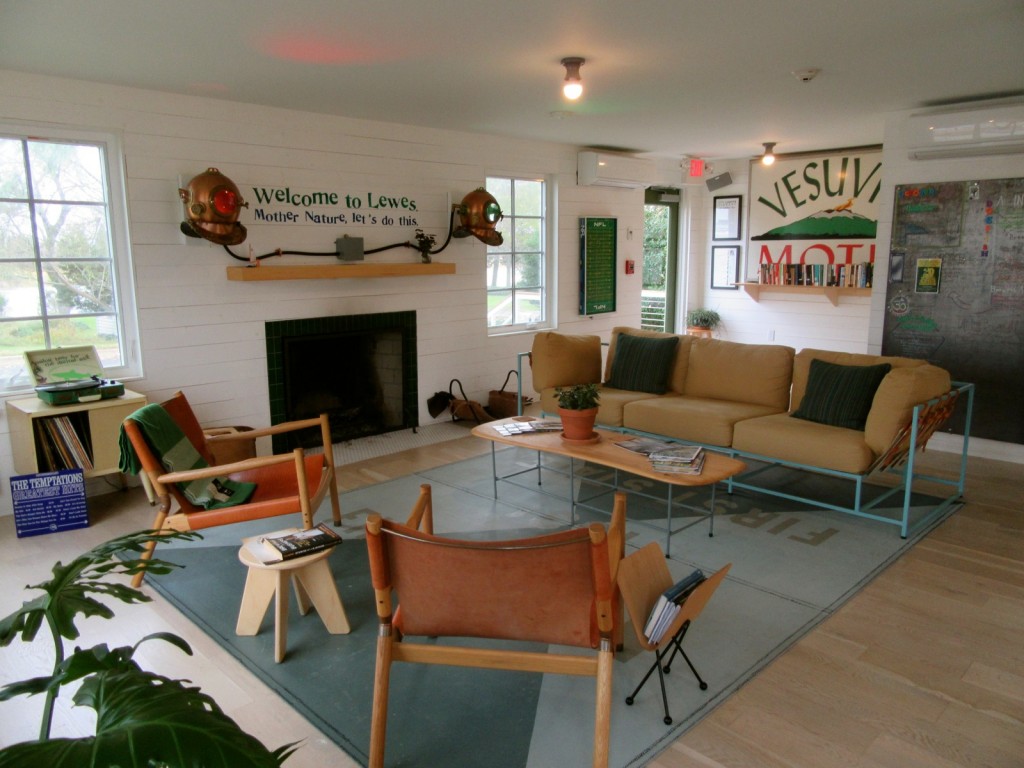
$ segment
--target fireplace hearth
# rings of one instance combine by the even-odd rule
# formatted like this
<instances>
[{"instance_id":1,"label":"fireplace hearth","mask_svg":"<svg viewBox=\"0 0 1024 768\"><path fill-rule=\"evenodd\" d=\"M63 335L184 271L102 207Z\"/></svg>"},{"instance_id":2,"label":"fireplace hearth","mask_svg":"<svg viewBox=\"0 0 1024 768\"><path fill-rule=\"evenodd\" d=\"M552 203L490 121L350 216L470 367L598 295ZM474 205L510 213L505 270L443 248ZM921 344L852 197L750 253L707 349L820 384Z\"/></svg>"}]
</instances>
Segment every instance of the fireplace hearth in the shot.
<instances>
[{"instance_id":1,"label":"fireplace hearth","mask_svg":"<svg viewBox=\"0 0 1024 768\"><path fill-rule=\"evenodd\" d=\"M417 426L416 354L415 312L397 312L339 316L267 323L268 378L272 424L314 417L323 412L329 415L334 443ZM282 452L297 447L320 446L320 432L313 430L274 437L274 452Z\"/></svg>"}]
</instances>

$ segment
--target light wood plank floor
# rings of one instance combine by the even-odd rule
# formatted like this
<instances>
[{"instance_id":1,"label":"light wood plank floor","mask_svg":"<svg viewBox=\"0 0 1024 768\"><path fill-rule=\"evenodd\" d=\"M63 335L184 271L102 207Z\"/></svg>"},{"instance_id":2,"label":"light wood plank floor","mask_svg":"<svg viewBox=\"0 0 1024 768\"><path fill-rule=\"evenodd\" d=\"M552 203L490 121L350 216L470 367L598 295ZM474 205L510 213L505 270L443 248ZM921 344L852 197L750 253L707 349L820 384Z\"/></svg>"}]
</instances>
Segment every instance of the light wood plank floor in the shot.
<instances>
[{"instance_id":1,"label":"light wood plank floor","mask_svg":"<svg viewBox=\"0 0 1024 768\"><path fill-rule=\"evenodd\" d=\"M658 768L731 768L797 766L811 768L995 766L1024 767L1024 467L980 458L971 462L966 506L839 610L648 765ZM113 621L89 620L81 643L131 644L147 633L164 630L185 636L197 654L192 659L158 646L140 655L143 665L167 675L191 679L211 695L242 727L272 747L301 738L304 746L286 764L292 768L357 765L223 651L158 598L152 604L115 608L118 615ZM28 595L21 587L47 578L52 563L123 532L148 526L151 513L137 489L90 500L93 524L83 531L16 540L11 517L1 518L0 615L6 615ZM469 437L346 466L341 473L342 488L352 489L476 455L489 448ZM40 702L21 699L0 704L0 745L35 737ZM47 652L40 642L29 650L18 644L0 650L0 682L33 676L51 668ZM87 734L94 726L89 712L64 706L57 715L55 734ZM926 453L925 461L945 472L955 463L950 454Z\"/></svg>"}]
</instances>

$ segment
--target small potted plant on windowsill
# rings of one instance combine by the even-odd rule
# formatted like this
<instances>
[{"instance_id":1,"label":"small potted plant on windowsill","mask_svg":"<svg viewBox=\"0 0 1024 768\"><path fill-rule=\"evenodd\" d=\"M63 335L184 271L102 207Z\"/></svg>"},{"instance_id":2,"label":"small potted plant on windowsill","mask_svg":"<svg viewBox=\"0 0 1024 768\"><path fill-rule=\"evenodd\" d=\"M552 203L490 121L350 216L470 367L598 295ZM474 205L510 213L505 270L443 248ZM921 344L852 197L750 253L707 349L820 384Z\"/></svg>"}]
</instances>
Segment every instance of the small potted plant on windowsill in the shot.
<instances>
[{"instance_id":1,"label":"small potted plant on windowsill","mask_svg":"<svg viewBox=\"0 0 1024 768\"><path fill-rule=\"evenodd\" d=\"M706 308L696 308L688 311L686 315L686 322L688 331L692 330L701 332L693 335L701 335L710 337L712 332L721 322L721 317L717 311Z\"/></svg>"},{"instance_id":2,"label":"small potted plant on windowsill","mask_svg":"<svg viewBox=\"0 0 1024 768\"><path fill-rule=\"evenodd\" d=\"M588 383L556 388L555 392L558 402L563 429L563 437L567 440L591 440L594 436L594 430L600 397L597 383Z\"/></svg>"}]
</instances>

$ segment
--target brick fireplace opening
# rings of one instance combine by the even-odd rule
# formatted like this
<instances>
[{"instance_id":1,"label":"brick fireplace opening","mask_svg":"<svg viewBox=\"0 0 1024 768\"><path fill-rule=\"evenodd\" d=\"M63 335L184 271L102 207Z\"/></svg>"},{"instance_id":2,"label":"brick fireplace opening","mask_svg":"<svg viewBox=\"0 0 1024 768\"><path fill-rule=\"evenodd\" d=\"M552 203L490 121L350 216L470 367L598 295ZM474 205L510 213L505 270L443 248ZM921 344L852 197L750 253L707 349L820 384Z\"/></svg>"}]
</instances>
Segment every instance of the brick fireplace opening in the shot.
<instances>
[{"instance_id":1,"label":"brick fireplace opening","mask_svg":"<svg viewBox=\"0 0 1024 768\"><path fill-rule=\"evenodd\" d=\"M418 422L416 331L416 312L402 312L336 316L266 323L267 363L271 418L272 424L313 417L325 412L330 416L333 443L417 426ZM300 447L318 446L321 442L317 429L273 437L275 454Z\"/></svg>"}]
</instances>

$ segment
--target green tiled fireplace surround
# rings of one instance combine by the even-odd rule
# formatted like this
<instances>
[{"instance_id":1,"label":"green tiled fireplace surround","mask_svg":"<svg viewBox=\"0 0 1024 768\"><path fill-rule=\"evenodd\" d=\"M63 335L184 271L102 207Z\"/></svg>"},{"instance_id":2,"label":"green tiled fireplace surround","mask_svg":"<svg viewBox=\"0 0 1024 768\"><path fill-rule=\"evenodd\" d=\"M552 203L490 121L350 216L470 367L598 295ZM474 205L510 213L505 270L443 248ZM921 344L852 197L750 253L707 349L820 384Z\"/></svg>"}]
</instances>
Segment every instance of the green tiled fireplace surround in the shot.
<instances>
[{"instance_id":1,"label":"green tiled fireplace surround","mask_svg":"<svg viewBox=\"0 0 1024 768\"><path fill-rule=\"evenodd\" d=\"M286 340L297 338L322 337L371 332L400 332L402 340L402 425L394 428L410 428L418 425L418 391L416 332L416 311L395 312L349 315L267 322L265 326L271 424L278 424L288 420L286 395L285 348ZM291 450L294 446L286 436L273 436L274 453Z\"/></svg>"}]
</instances>

